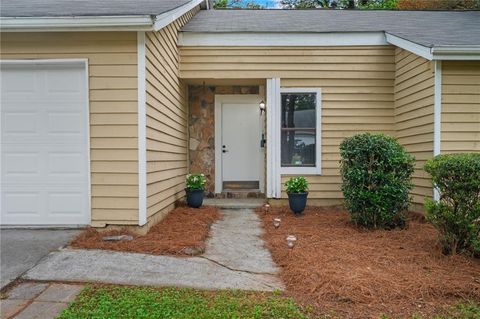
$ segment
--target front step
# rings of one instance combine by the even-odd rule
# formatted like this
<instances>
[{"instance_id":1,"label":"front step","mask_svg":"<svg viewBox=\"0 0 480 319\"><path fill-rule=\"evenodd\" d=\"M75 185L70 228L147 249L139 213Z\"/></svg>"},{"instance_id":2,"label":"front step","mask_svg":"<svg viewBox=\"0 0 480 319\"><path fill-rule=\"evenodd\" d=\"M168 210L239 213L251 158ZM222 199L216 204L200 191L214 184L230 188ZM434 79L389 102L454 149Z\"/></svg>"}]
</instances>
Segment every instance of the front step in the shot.
<instances>
[{"instance_id":1,"label":"front step","mask_svg":"<svg viewBox=\"0 0 480 319\"><path fill-rule=\"evenodd\" d=\"M265 203L265 199L253 198L238 199L234 198L223 199L215 198L205 198L203 204L209 206L214 206L223 209L254 209L261 206Z\"/></svg>"},{"instance_id":2,"label":"front step","mask_svg":"<svg viewBox=\"0 0 480 319\"><path fill-rule=\"evenodd\" d=\"M221 199L237 199L256 198L266 198L264 197L266 196L257 189L244 189L240 190L236 189L224 189L224 191L223 192L218 194L214 194L214 198Z\"/></svg>"}]
</instances>

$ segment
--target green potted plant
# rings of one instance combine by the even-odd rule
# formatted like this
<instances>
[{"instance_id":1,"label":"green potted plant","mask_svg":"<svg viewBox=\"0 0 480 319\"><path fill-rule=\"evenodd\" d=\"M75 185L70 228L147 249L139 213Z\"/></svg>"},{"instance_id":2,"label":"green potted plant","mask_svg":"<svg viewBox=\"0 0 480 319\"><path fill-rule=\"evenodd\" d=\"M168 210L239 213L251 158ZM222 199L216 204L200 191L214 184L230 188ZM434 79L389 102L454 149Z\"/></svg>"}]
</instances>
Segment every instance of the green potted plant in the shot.
<instances>
[{"instance_id":1,"label":"green potted plant","mask_svg":"<svg viewBox=\"0 0 480 319\"><path fill-rule=\"evenodd\" d=\"M201 207L203 203L204 194L204 190L206 182L205 175L203 174L188 174L186 177L186 189L185 187L187 205L190 207L197 208Z\"/></svg>"},{"instance_id":2,"label":"green potted plant","mask_svg":"<svg viewBox=\"0 0 480 319\"><path fill-rule=\"evenodd\" d=\"M306 206L307 199L308 193L308 183L304 176L300 176L298 177L293 177L288 180L285 184L287 193L289 198L289 204L290 208L297 216L301 214L304 210Z\"/></svg>"}]
</instances>

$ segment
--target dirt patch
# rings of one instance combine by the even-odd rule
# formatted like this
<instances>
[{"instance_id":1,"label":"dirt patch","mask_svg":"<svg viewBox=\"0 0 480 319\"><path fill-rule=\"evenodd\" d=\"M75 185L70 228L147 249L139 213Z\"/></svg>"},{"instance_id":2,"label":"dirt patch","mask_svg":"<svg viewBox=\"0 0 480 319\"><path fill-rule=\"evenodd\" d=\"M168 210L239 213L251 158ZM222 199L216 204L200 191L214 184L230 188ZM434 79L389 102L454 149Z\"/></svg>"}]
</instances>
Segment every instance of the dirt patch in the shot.
<instances>
[{"instance_id":1,"label":"dirt patch","mask_svg":"<svg viewBox=\"0 0 480 319\"><path fill-rule=\"evenodd\" d=\"M347 212L337 208L307 208L303 217L294 217L288 208L270 208L269 213L258 212L264 222L266 246L271 250L274 260L282 269L281 276L287 286L287 293L303 304L312 306L320 313L332 312L348 318L378 318L382 313L395 317L407 317L417 313L427 316L442 312L448 305L467 300L480 301L480 260L461 256L444 256L437 244L437 232L430 224L423 222L418 218L410 219L408 228L403 230L397 229L389 231L370 231L356 228L350 224ZM296 246L292 249L287 249L286 238L290 233L297 237ZM274 217L280 217L282 221L278 229L274 228L272 222Z\"/></svg>"},{"instance_id":2,"label":"dirt patch","mask_svg":"<svg viewBox=\"0 0 480 319\"><path fill-rule=\"evenodd\" d=\"M178 207L172 211L160 222L156 225L152 227L146 235L141 236L129 233L127 229L100 232L92 228L87 229L77 236L69 245L74 248L91 249L101 249L162 255L194 255L202 253L205 249L205 242L208 236L211 225L220 218L220 214L216 207L204 206L198 209L187 207ZM133 236L133 240L127 241L116 241L114 242L101 240L105 236L113 236L115 235L129 235Z\"/></svg>"}]
</instances>

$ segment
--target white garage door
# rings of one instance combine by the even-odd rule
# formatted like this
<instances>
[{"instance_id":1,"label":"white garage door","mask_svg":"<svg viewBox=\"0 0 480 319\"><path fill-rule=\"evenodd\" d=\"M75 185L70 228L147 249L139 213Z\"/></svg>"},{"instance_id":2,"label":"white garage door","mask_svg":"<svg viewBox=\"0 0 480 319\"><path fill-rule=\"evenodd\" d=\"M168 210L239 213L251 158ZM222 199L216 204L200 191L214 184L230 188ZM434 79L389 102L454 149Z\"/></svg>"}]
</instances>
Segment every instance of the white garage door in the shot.
<instances>
[{"instance_id":1,"label":"white garage door","mask_svg":"<svg viewBox=\"0 0 480 319\"><path fill-rule=\"evenodd\" d=\"M60 63L42 62L17 64L5 60L1 65L1 225L74 225L90 223L88 145L88 113L86 67L84 62L68 62Z\"/></svg>"}]
</instances>

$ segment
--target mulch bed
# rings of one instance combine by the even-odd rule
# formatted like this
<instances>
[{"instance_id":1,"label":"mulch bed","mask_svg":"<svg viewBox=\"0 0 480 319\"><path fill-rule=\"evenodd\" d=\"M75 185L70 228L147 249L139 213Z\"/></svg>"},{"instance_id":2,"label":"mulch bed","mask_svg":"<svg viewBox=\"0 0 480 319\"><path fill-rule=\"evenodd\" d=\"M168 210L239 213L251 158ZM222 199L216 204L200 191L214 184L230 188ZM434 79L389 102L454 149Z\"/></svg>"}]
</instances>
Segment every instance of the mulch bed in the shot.
<instances>
[{"instance_id":1,"label":"mulch bed","mask_svg":"<svg viewBox=\"0 0 480 319\"><path fill-rule=\"evenodd\" d=\"M74 248L91 249L101 249L130 252L143 253L158 255L193 255L202 253L205 249L205 242L208 236L211 225L221 217L219 211L214 207L206 206L196 209L184 206L176 208L172 211L161 221L152 227L147 234L142 236L131 233L126 229L100 232L92 228L88 228L76 237L69 245ZM132 235L134 240L126 241L103 241L102 237L114 235Z\"/></svg>"},{"instance_id":2,"label":"mulch bed","mask_svg":"<svg viewBox=\"0 0 480 319\"><path fill-rule=\"evenodd\" d=\"M383 314L395 317L407 317L417 313L427 316L444 311L447 306L466 300L480 302L480 260L459 255L455 256L444 256L437 243L437 232L430 224L423 222L417 217L410 220L407 229L383 230L371 231L357 228L350 223L348 213L339 208L320 208L308 207L302 217L294 217L288 208L271 208L268 213L258 212L264 223L266 244L272 253L274 260L282 269L281 276L287 287L287 293L304 305L313 306L317 313L333 313L349 318L377 318ZM296 246L292 249L287 249L286 238L290 233L297 237ZM282 220L279 229L273 228L272 219L279 216Z\"/></svg>"}]
</instances>

